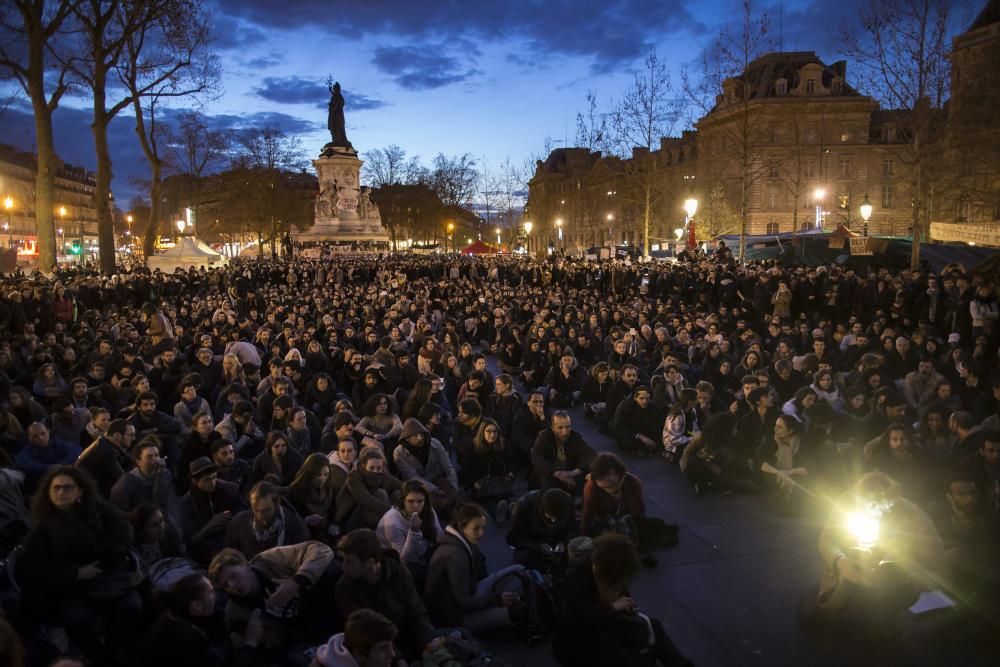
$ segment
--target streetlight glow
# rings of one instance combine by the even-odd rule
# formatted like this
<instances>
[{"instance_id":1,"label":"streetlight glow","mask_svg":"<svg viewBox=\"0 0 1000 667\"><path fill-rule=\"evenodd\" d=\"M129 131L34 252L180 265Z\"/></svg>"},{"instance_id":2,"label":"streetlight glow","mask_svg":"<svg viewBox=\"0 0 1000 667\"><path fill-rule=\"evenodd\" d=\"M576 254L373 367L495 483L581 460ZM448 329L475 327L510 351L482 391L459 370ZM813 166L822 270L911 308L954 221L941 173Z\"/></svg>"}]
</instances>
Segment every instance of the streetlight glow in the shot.
<instances>
[{"instance_id":1,"label":"streetlight glow","mask_svg":"<svg viewBox=\"0 0 1000 667\"><path fill-rule=\"evenodd\" d=\"M5 210L9 213L14 205L14 201L12 197L8 196L4 200L4 206Z\"/></svg>"},{"instance_id":2,"label":"streetlight glow","mask_svg":"<svg viewBox=\"0 0 1000 667\"><path fill-rule=\"evenodd\" d=\"M185 228L186 224L184 220L177 220L176 222L176 226L178 230L179 233L183 233L183 232Z\"/></svg>"},{"instance_id":3,"label":"streetlight glow","mask_svg":"<svg viewBox=\"0 0 1000 667\"><path fill-rule=\"evenodd\" d=\"M529 221L528 221L524 223L525 234L530 235L531 232L533 227L533 223Z\"/></svg>"},{"instance_id":4,"label":"streetlight glow","mask_svg":"<svg viewBox=\"0 0 1000 667\"><path fill-rule=\"evenodd\" d=\"M698 207L698 200L692 197L685 200L684 205L684 209L689 219L694 218Z\"/></svg>"},{"instance_id":5,"label":"streetlight glow","mask_svg":"<svg viewBox=\"0 0 1000 667\"><path fill-rule=\"evenodd\" d=\"M680 240L683 234L684 230L681 228L676 228L674 231L676 237L677 237L678 241Z\"/></svg>"}]
</instances>

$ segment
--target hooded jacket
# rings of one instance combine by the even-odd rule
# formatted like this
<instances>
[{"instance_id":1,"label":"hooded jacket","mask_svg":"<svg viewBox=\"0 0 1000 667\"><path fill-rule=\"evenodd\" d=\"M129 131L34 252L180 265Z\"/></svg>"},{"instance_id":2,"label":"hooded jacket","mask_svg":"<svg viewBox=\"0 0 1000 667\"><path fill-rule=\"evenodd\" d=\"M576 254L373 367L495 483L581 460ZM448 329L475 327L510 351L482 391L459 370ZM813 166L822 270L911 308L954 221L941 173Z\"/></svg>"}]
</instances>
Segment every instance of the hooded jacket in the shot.
<instances>
[{"instance_id":1,"label":"hooded jacket","mask_svg":"<svg viewBox=\"0 0 1000 667\"><path fill-rule=\"evenodd\" d=\"M429 432L416 418L409 418L403 425L398 444L393 453L393 458L402 481L420 480L431 493L438 491L438 486L432 481L444 479L454 490L458 488L457 474L445 449L437 439L431 437ZM426 466L416 454L411 451L407 439L416 433L424 436L424 446L429 449Z\"/></svg>"}]
</instances>

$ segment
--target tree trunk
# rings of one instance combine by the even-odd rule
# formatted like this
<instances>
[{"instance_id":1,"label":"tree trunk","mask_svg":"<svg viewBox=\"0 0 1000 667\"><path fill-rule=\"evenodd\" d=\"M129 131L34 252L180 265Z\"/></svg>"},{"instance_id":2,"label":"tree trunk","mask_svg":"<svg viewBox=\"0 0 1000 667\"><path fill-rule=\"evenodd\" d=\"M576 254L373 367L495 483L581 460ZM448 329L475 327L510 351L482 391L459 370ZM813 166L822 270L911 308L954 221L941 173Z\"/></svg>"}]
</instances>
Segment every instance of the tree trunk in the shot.
<instances>
[{"instance_id":1,"label":"tree trunk","mask_svg":"<svg viewBox=\"0 0 1000 667\"><path fill-rule=\"evenodd\" d=\"M651 217L651 209L652 205L651 198L651 190L653 186L649 179L647 181L645 191L644 213L643 248L643 257L647 258L650 257L650 248L649 237Z\"/></svg>"},{"instance_id":2,"label":"tree trunk","mask_svg":"<svg viewBox=\"0 0 1000 667\"><path fill-rule=\"evenodd\" d=\"M151 163L151 187L150 192L151 198L149 218L145 235L143 241L143 252L146 259L154 255L158 236L161 216L162 182L162 161L155 157Z\"/></svg>"},{"instance_id":3,"label":"tree trunk","mask_svg":"<svg viewBox=\"0 0 1000 667\"><path fill-rule=\"evenodd\" d=\"M92 124L97 162L96 183L94 195L94 205L97 221L100 271L107 276L113 274L116 268L114 233L110 197L110 184L112 176L112 163L108 141L107 130L110 119L106 110L106 73L98 64L94 76L95 80L92 88L94 116ZM104 54L100 52L94 54L96 63L103 62ZM86 252L86 248L81 248L81 253ZM84 225L81 218L81 230Z\"/></svg>"},{"instance_id":4,"label":"tree trunk","mask_svg":"<svg viewBox=\"0 0 1000 667\"><path fill-rule=\"evenodd\" d=\"M41 49L39 48L37 68L35 62L36 54L32 44L31 63L32 78L29 85L35 123L37 162L37 168L35 182L35 220L38 243L38 268L47 274L55 267L57 259L54 218L55 192L55 174L59 167L59 161L55 152L51 116L44 92L43 70L41 66Z\"/></svg>"},{"instance_id":5,"label":"tree trunk","mask_svg":"<svg viewBox=\"0 0 1000 667\"><path fill-rule=\"evenodd\" d=\"M920 247L923 237L922 219L921 210L923 179L921 154L922 148L919 130L914 137L914 177L912 181L912 235L910 269L916 269L919 263Z\"/></svg>"}]
</instances>

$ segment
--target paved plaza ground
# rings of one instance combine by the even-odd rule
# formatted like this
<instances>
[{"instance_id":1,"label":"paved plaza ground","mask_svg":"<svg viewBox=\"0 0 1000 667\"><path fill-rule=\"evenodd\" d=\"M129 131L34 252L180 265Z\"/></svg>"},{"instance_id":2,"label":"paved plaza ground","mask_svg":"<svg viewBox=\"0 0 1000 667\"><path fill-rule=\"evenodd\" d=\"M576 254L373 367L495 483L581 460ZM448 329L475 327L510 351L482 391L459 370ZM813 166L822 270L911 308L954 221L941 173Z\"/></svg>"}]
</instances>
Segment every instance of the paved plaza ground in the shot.
<instances>
[{"instance_id":1,"label":"paved plaza ground","mask_svg":"<svg viewBox=\"0 0 1000 667\"><path fill-rule=\"evenodd\" d=\"M816 541L825 518L788 518L777 515L765 495L695 496L681 471L658 458L641 460L625 457L626 465L643 480L649 514L680 525L680 545L657 553L660 563L656 569L644 569L631 592L644 612L660 618L679 648L700 667L802 665L936 665L1000 665L996 640L990 648L962 615L949 610L909 620L898 646L888 649L872 646L848 630L819 632L801 629L795 612L802 597L817 590L820 570ZM496 639L487 642L489 648L516 666L555 665L548 643L529 649ZM491 570L510 564L512 555L504 540L505 530L491 526L483 547ZM614 441L583 416L582 407L570 411L574 429L580 431L596 450L614 450ZM993 636L1000 634L999 622Z\"/></svg>"}]
</instances>

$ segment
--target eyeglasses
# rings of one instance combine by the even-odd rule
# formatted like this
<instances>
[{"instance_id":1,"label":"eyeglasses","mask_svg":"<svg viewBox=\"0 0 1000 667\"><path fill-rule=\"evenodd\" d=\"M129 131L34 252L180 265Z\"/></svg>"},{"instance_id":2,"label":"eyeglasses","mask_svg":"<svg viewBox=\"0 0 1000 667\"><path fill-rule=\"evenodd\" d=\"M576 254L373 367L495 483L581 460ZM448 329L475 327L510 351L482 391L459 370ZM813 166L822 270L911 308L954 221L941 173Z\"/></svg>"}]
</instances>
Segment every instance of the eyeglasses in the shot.
<instances>
[{"instance_id":1,"label":"eyeglasses","mask_svg":"<svg viewBox=\"0 0 1000 667\"><path fill-rule=\"evenodd\" d=\"M483 434L497 434L500 432L496 429L485 429Z\"/></svg>"}]
</instances>

